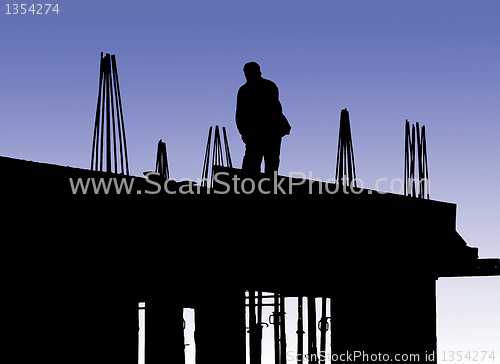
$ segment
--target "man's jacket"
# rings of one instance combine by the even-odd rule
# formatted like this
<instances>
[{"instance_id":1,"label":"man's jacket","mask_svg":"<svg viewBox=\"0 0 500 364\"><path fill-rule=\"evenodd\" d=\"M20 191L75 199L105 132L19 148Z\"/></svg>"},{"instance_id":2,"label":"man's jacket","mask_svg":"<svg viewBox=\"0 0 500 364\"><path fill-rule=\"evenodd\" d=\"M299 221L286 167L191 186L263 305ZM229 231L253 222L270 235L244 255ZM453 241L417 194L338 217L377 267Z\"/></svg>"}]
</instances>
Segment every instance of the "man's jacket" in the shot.
<instances>
[{"instance_id":1,"label":"man's jacket","mask_svg":"<svg viewBox=\"0 0 500 364\"><path fill-rule=\"evenodd\" d=\"M236 110L236 124L244 142L259 139L266 139L270 137L280 137L289 134L291 128L286 118L282 112L282 107L279 98L279 92L278 88L274 82L260 77L241 86L238 92Z\"/></svg>"}]
</instances>

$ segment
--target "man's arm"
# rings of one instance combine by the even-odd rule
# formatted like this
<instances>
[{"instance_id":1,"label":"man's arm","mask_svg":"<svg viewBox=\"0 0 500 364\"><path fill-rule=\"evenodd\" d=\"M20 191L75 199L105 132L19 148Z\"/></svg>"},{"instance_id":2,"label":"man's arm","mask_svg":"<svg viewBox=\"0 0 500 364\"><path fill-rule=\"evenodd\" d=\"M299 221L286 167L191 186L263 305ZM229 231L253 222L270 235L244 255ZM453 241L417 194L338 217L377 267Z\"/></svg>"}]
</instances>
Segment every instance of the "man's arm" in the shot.
<instances>
[{"instance_id":1,"label":"man's arm","mask_svg":"<svg viewBox=\"0 0 500 364\"><path fill-rule=\"evenodd\" d=\"M273 112L275 119L273 125L274 133L282 137L289 134L291 127L286 117L283 115L282 106L279 100L279 90L277 86L273 82L274 88L273 92L274 94Z\"/></svg>"},{"instance_id":2,"label":"man's arm","mask_svg":"<svg viewBox=\"0 0 500 364\"><path fill-rule=\"evenodd\" d=\"M273 81L272 83L273 92L272 90L273 98L273 109L272 113L276 115L281 115L282 113L282 106L279 100L279 90L277 86Z\"/></svg>"},{"instance_id":3,"label":"man's arm","mask_svg":"<svg viewBox=\"0 0 500 364\"><path fill-rule=\"evenodd\" d=\"M244 99L244 91L240 88L237 95L236 111L235 118L236 123L238 131L239 131L242 136L246 134L247 122L247 116L245 108Z\"/></svg>"}]
</instances>

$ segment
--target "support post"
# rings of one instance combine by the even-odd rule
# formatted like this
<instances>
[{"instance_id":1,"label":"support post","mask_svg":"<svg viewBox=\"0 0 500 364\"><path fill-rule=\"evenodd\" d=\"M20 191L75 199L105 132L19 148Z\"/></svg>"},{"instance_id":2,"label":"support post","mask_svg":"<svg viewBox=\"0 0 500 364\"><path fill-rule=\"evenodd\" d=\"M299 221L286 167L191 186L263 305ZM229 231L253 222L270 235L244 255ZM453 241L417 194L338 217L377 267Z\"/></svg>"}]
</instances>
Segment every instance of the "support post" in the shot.
<instances>
[{"instance_id":1,"label":"support post","mask_svg":"<svg viewBox=\"0 0 500 364\"><path fill-rule=\"evenodd\" d=\"M155 297L147 303L147 316L148 320L145 341L145 364L162 364L172 362L182 363L184 356L184 331L183 308L170 300Z\"/></svg>"},{"instance_id":2,"label":"support post","mask_svg":"<svg viewBox=\"0 0 500 364\"><path fill-rule=\"evenodd\" d=\"M325 360L326 340L326 331L328 330L328 326L326 314L326 301L327 301L326 297L322 297L322 309L321 318L319 323L320 333L320 364L325 364Z\"/></svg>"},{"instance_id":3,"label":"support post","mask_svg":"<svg viewBox=\"0 0 500 364\"><path fill-rule=\"evenodd\" d=\"M317 364L317 357L318 355L317 350L317 346L316 337L317 339L316 330L316 314L315 301L315 297L307 297L308 309L308 362L312 364Z\"/></svg>"},{"instance_id":4,"label":"support post","mask_svg":"<svg viewBox=\"0 0 500 364\"><path fill-rule=\"evenodd\" d=\"M303 297L301 296L299 297L298 298L298 310L297 331L297 364L302 364L303 360L303 337L305 332L303 330Z\"/></svg>"},{"instance_id":5,"label":"support post","mask_svg":"<svg viewBox=\"0 0 500 364\"><path fill-rule=\"evenodd\" d=\"M280 364L280 330L279 325L277 320L279 316L278 317L279 307L279 296L277 292L275 292L274 295L274 311L272 316L273 318L273 323L272 321L273 326L274 338L274 351L275 361L274 359L275 364Z\"/></svg>"},{"instance_id":6,"label":"support post","mask_svg":"<svg viewBox=\"0 0 500 364\"><path fill-rule=\"evenodd\" d=\"M280 364L286 364L286 342L285 321L285 299L284 295L280 295L280 309L279 316L280 338Z\"/></svg>"}]
</instances>

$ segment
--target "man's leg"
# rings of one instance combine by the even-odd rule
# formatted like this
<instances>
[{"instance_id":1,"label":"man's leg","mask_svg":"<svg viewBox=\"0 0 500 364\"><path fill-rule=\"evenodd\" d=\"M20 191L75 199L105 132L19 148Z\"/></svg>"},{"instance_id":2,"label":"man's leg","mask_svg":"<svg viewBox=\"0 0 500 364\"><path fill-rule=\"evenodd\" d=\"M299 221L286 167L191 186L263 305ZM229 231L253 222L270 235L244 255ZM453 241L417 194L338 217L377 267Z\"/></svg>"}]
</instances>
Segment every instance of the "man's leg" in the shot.
<instances>
[{"instance_id":1,"label":"man's leg","mask_svg":"<svg viewBox=\"0 0 500 364\"><path fill-rule=\"evenodd\" d=\"M247 143L246 146L242 164L242 170L246 171L250 173L260 173L261 169L261 165L264 154L260 143Z\"/></svg>"},{"instance_id":2,"label":"man's leg","mask_svg":"<svg viewBox=\"0 0 500 364\"><path fill-rule=\"evenodd\" d=\"M265 169L265 173L273 174L275 170L278 171L280 160L280 153L282 137L277 137L269 140L266 144L264 153Z\"/></svg>"}]
</instances>

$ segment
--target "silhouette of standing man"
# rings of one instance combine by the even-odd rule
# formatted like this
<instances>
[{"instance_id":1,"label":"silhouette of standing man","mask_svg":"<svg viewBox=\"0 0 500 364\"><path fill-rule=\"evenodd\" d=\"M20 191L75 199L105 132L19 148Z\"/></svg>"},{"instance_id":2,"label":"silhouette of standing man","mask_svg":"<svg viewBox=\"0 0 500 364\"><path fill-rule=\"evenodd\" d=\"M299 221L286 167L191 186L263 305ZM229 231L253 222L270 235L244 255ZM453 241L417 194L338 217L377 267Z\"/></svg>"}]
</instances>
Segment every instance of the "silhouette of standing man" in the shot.
<instances>
[{"instance_id":1,"label":"silhouette of standing man","mask_svg":"<svg viewBox=\"0 0 500 364\"><path fill-rule=\"evenodd\" d=\"M241 169L253 173L260 173L262 160L265 160L265 173L272 173L278 170L280 159L279 160L282 137L289 134L291 127L282 112L282 108L279 98L279 90L275 83L261 77L260 66L255 62L246 63L243 69L247 82L238 89L235 120L237 127L246 146Z\"/></svg>"}]
</instances>

